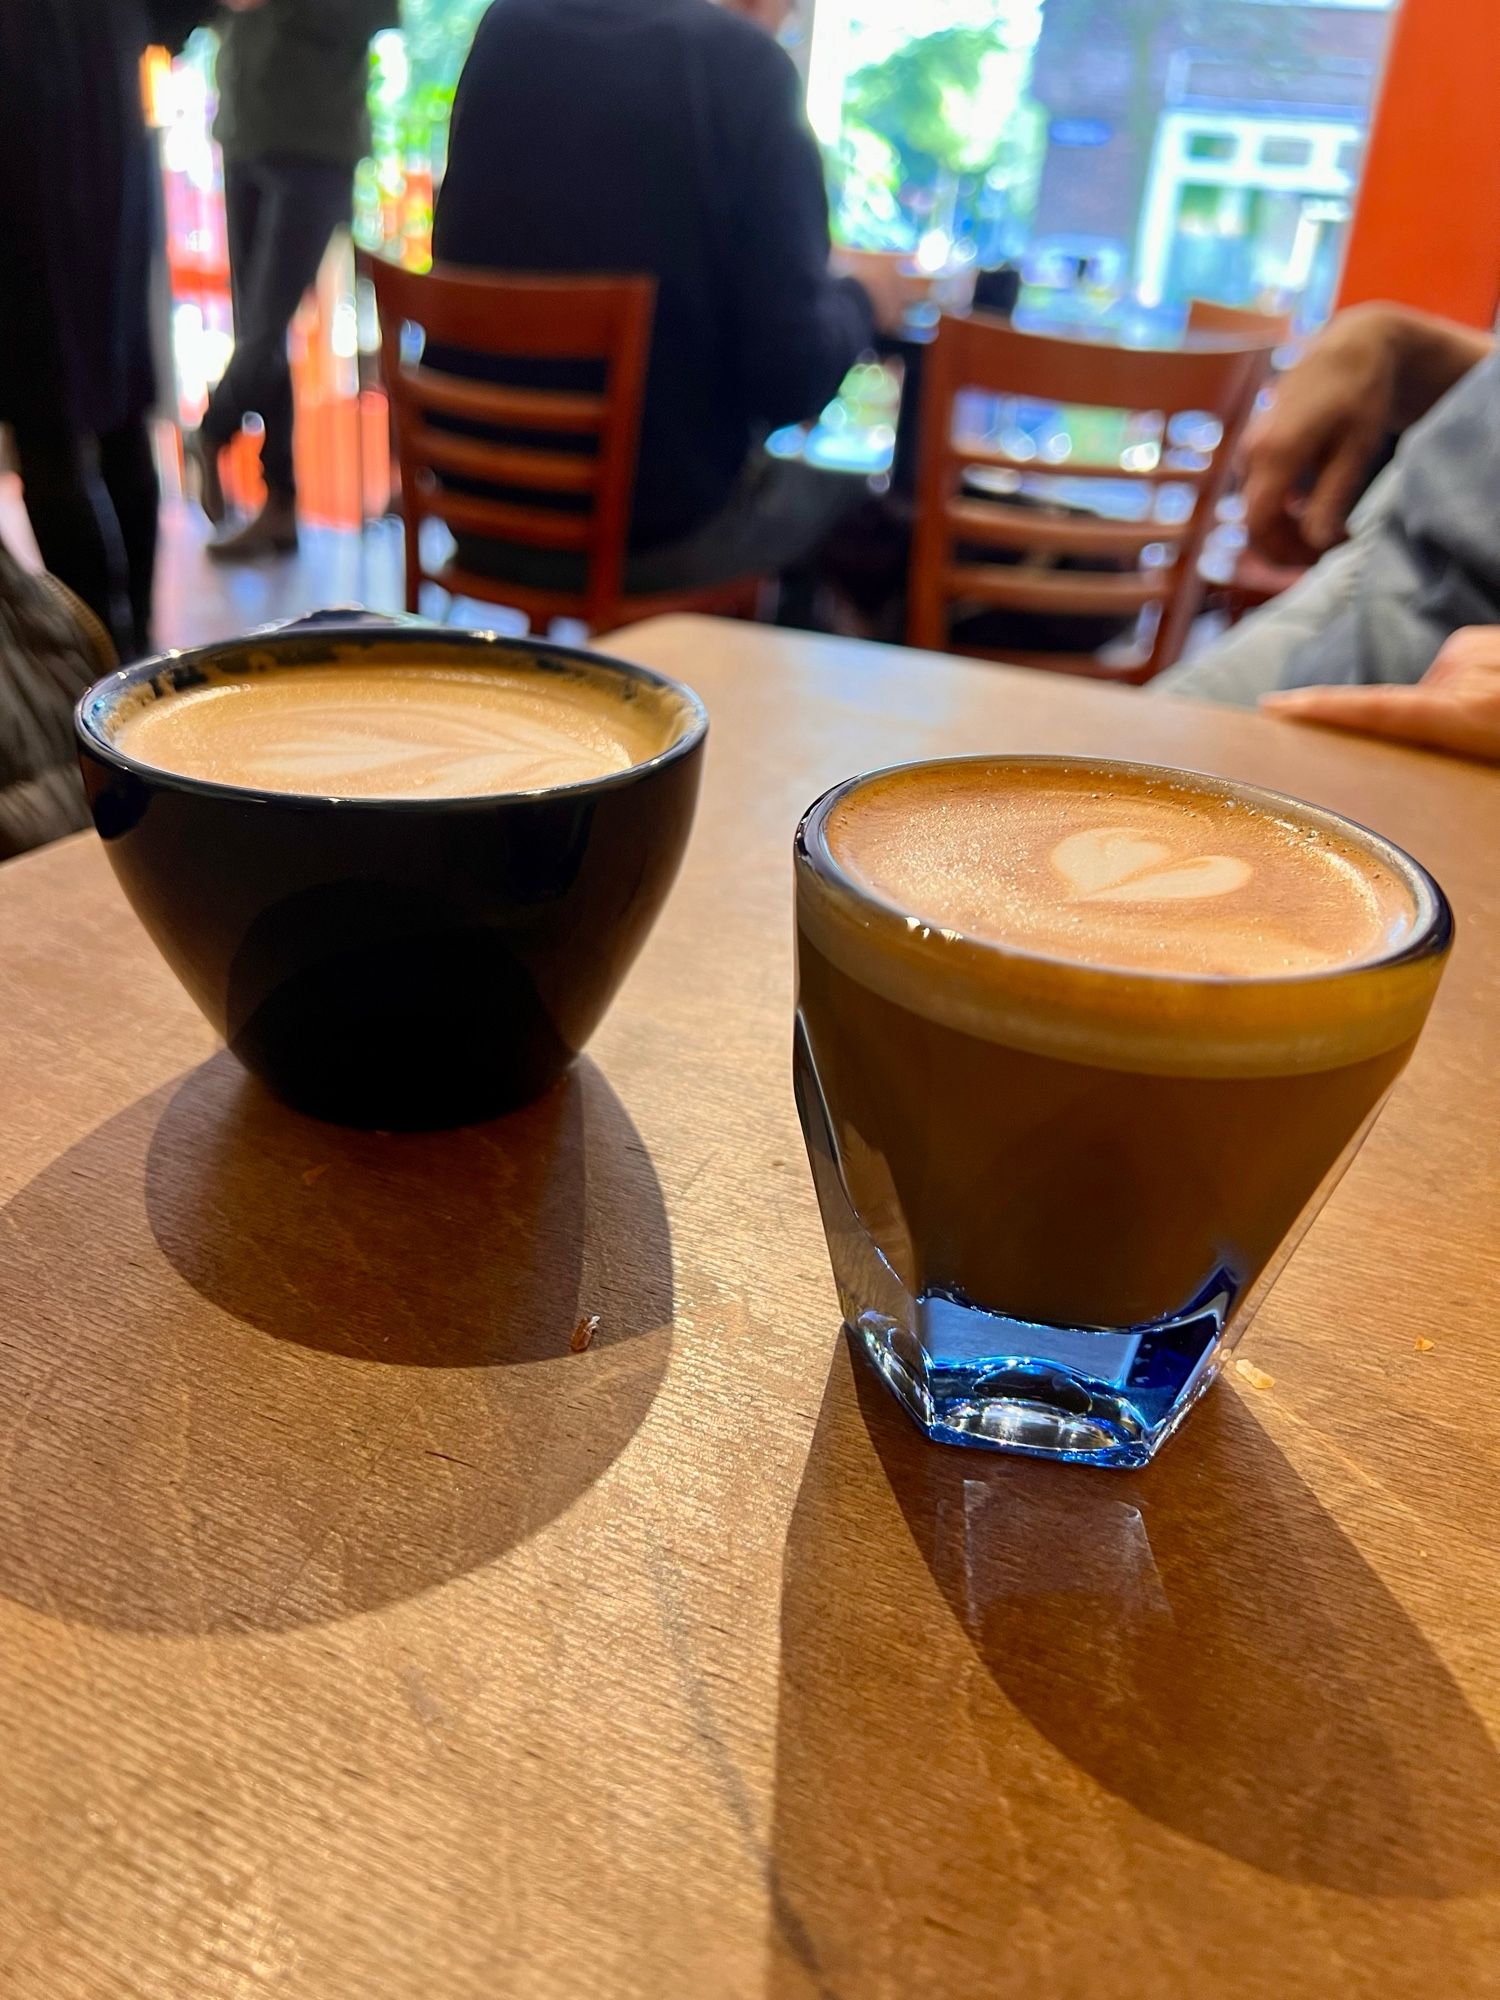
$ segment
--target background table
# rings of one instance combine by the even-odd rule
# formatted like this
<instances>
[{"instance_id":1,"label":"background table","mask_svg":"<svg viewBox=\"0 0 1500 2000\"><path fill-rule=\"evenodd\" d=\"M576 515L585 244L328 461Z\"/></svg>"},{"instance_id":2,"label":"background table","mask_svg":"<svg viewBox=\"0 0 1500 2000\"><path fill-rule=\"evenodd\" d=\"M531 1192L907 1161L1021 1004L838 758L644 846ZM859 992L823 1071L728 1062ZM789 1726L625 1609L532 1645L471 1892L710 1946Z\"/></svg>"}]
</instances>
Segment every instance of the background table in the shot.
<instances>
[{"instance_id":1,"label":"background table","mask_svg":"<svg viewBox=\"0 0 1500 2000\"><path fill-rule=\"evenodd\" d=\"M618 648L693 680L714 713L704 808L682 884L577 1080L510 1123L439 1139L341 1135L270 1106L220 1052L138 931L89 839L0 872L0 1983L5 2000L1018 2000L1486 1994L1500 1990L1500 1358L1495 1201L1500 1189L1500 777L1471 767L1069 681L689 621L637 629ZM1376 822L1435 866L1458 905L1461 944L1427 1039L1383 1123L1274 1295L1243 1350L1275 1386L1232 1375L1145 1475L1054 1468L929 1447L845 1351L791 1100L789 839L800 807L849 770L919 753L984 747L1137 752L1281 784ZM583 1313L602 1317L593 1347L569 1351Z\"/></svg>"}]
</instances>

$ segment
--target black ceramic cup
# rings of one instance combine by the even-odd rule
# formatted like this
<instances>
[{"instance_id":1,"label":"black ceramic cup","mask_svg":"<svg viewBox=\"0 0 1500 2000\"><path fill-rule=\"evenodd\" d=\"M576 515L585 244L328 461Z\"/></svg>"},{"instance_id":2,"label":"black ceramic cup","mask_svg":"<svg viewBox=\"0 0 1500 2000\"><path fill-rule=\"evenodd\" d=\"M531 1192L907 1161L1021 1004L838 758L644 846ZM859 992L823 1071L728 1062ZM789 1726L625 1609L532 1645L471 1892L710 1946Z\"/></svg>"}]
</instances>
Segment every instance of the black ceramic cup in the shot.
<instances>
[{"instance_id":1,"label":"black ceramic cup","mask_svg":"<svg viewBox=\"0 0 1500 2000\"><path fill-rule=\"evenodd\" d=\"M598 1025L671 889L686 846L700 780L708 718L695 694L646 668L563 647L337 610L221 645L141 663L103 679L82 698L75 715L80 758L95 824L128 900L183 985L236 1055L287 1103L336 1122L377 1127L434 1127L482 1120L534 1098L560 1076ZM625 705L649 699L670 717L662 752L618 774L534 793L427 799L348 799L244 789L148 766L122 752L115 740L122 718L137 706L217 678L343 663L527 666L590 680Z\"/></svg>"}]
</instances>

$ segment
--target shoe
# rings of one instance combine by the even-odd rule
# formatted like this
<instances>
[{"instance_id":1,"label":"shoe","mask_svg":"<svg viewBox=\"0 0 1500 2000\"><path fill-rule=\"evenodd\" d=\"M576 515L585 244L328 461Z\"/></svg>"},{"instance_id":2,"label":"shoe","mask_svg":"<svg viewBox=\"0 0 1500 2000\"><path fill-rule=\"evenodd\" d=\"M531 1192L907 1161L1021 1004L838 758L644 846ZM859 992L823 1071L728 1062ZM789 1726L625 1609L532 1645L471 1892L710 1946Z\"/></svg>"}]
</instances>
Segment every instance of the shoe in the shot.
<instances>
[{"instance_id":1,"label":"shoe","mask_svg":"<svg viewBox=\"0 0 1500 2000\"><path fill-rule=\"evenodd\" d=\"M220 535L207 545L206 552L211 560L221 563L252 562L268 557L294 553L298 547L298 531L294 503L274 498L267 501L259 514L243 526Z\"/></svg>"},{"instance_id":2,"label":"shoe","mask_svg":"<svg viewBox=\"0 0 1500 2000\"><path fill-rule=\"evenodd\" d=\"M211 444L200 428L184 439L184 457L189 490L194 493L211 525L217 527L225 520L226 504L219 471L219 448Z\"/></svg>"}]
</instances>

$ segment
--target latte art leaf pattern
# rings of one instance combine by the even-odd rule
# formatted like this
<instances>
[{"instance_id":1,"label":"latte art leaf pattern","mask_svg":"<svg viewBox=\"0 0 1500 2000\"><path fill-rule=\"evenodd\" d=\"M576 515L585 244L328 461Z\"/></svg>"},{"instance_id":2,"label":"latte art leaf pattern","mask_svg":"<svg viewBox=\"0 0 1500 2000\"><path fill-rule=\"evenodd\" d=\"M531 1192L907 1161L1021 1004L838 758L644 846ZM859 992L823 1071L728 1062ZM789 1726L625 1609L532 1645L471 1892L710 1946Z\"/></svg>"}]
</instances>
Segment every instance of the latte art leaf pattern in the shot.
<instances>
[{"instance_id":1,"label":"latte art leaf pattern","mask_svg":"<svg viewBox=\"0 0 1500 2000\"><path fill-rule=\"evenodd\" d=\"M121 747L142 761L218 783L331 798L449 798L535 792L610 776L660 753L670 725L648 702L630 704L587 678L528 671L378 666L272 672L211 684L149 705L121 729Z\"/></svg>"},{"instance_id":2,"label":"latte art leaf pattern","mask_svg":"<svg viewBox=\"0 0 1500 2000\"><path fill-rule=\"evenodd\" d=\"M284 735L268 730L255 747L268 779L289 790L352 789L362 794L400 795L428 789L434 769L440 767L445 791L455 794L492 792L499 782L507 789L540 789L573 781L578 773L579 743L539 718L507 713L480 722L439 706L408 703L402 710L402 733L386 733L376 721L360 728L341 708L305 708ZM603 768L625 768L624 756Z\"/></svg>"}]
</instances>

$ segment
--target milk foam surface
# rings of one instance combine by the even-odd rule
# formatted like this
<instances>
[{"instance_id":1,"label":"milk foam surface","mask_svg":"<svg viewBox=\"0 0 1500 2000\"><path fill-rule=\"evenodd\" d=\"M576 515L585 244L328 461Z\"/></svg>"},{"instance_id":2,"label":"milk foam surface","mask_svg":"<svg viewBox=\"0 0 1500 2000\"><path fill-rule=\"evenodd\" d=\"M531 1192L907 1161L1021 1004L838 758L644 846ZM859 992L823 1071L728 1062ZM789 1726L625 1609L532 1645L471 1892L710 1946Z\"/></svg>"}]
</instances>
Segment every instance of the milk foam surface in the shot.
<instances>
[{"instance_id":1,"label":"milk foam surface","mask_svg":"<svg viewBox=\"0 0 1500 2000\"><path fill-rule=\"evenodd\" d=\"M404 664L295 668L228 679L152 702L125 718L116 739L121 750L144 763L204 780L259 790L347 798L444 798L541 790L618 773L665 750L672 731L653 703L630 704L589 680L550 672Z\"/></svg>"},{"instance_id":2,"label":"milk foam surface","mask_svg":"<svg viewBox=\"0 0 1500 2000\"><path fill-rule=\"evenodd\" d=\"M1085 966L1193 977L1270 978L1326 971L1386 956L1414 932L1419 914L1411 891L1378 854L1312 820L1275 813L1241 798L1163 777L1042 764L978 765L923 766L867 784L836 805L827 822L828 849L853 881L930 927Z\"/></svg>"}]
</instances>

